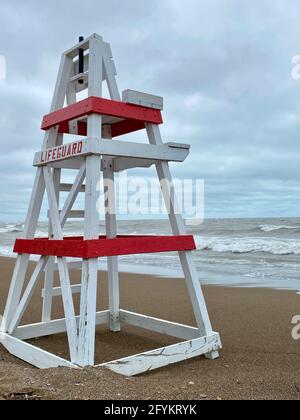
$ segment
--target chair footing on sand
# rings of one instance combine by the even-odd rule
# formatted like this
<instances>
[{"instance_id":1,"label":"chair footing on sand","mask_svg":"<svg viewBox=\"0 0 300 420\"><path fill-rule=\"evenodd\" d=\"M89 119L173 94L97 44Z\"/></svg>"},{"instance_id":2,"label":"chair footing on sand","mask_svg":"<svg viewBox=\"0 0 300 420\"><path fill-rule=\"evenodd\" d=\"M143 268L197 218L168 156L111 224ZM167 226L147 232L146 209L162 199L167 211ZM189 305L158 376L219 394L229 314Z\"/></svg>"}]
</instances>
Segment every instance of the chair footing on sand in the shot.
<instances>
[{"instance_id":1,"label":"chair footing on sand","mask_svg":"<svg viewBox=\"0 0 300 420\"><path fill-rule=\"evenodd\" d=\"M186 341L154 350L94 366L106 368L119 374L126 376L133 376L137 375L172 364L184 361L198 356L205 355L213 359L218 357L218 351L221 347L221 341L218 333L213 333L205 337L199 337L199 330L196 328L155 318L123 310L120 310L120 321L125 324L133 326L172 337L186 340ZM0 333L0 343L13 355L40 369L45 369L61 367L76 368L81 368L76 364L64 359L23 341L65 332L67 331L65 318L56 320L18 327L13 335ZM96 325L109 325L110 319L110 311L102 311L96 313ZM79 324L79 316L77 320Z\"/></svg>"}]
</instances>

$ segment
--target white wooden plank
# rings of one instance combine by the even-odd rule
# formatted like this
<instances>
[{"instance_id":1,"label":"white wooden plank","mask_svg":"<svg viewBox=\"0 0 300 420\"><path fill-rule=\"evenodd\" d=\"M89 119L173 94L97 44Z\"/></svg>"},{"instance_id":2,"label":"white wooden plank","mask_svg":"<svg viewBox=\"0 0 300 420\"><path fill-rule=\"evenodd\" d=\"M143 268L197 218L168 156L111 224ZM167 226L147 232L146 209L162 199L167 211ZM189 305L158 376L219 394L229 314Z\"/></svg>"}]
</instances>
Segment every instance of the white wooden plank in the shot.
<instances>
[{"instance_id":1,"label":"white wooden plank","mask_svg":"<svg viewBox=\"0 0 300 420\"><path fill-rule=\"evenodd\" d=\"M191 145L190 144L180 143L173 142L169 142L164 144L171 148L184 149L190 150L191 149Z\"/></svg>"},{"instance_id":2,"label":"white wooden plank","mask_svg":"<svg viewBox=\"0 0 300 420\"><path fill-rule=\"evenodd\" d=\"M73 184L65 183L61 183L59 187L60 191L63 192L70 192L73 186ZM84 193L85 191L85 185L82 185L79 191L79 192Z\"/></svg>"},{"instance_id":3,"label":"white wooden plank","mask_svg":"<svg viewBox=\"0 0 300 420\"><path fill-rule=\"evenodd\" d=\"M114 171L117 172L140 167L148 168L159 163L157 160L145 159L130 157L118 157L113 160ZM173 143L167 143L166 145L171 148L179 149L183 149L190 150L190 145Z\"/></svg>"},{"instance_id":4,"label":"white wooden plank","mask_svg":"<svg viewBox=\"0 0 300 420\"><path fill-rule=\"evenodd\" d=\"M24 284L26 272L28 265L29 259L29 255L22 254L18 256L16 261L14 270L11 282L8 296L5 309L2 320L1 325L1 332L7 332L9 326L17 308L19 303L22 291Z\"/></svg>"},{"instance_id":5,"label":"white wooden plank","mask_svg":"<svg viewBox=\"0 0 300 420\"><path fill-rule=\"evenodd\" d=\"M8 331L11 335L19 324L26 310L40 279L42 275L49 258L44 256L40 258L40 259L27 286L27 287L20 302L12 320L9 327Z\"/></svg>"},{"instance_id":6,"label":"white wooden plank","mask_svg":"<svg viewBox=\"0 0 300 420\"><path fill-rule=\"evenodd\" d=\"M46 369L62 367L75 368L79 367L68 361L36 347L29 344L7 334L0 333L0 342L11 354L20 359L40 369Z\"/></svg>"},{"instance_id":7,"label":"white wooden plank","mask_svg":"<svg viewBox=\"0 0 300 420\"><path fill-rule=\"evenodd\" d=\"M83 260L82 275L82 282L80 309L79 337L78 350L78 365L83 366L94 365L95 341L95 318L97 299L98 259ZM84 235L85 239L98 239L99 235L99 216L97 208L98 200L100 196L99 188L100 174L100 159L96 156L88 156L86 159L86 181L85 204L85 218ZM90 40L89 63L89 80L88 95L102 97L102 92L103 66L102 64L103 48L103 39L95 38ZM88 125L87 127L88 137L96 138L102 130L102 117L99 115L92 115L88 117Z\"/></svg>"},{"instance_id":8,"label":"white wooden plank","mask_svg":"<svg viewBox=\"0 0 300 420\"><path fill-rule=\"evenodd\" d=\"M107 156L123 157L147 159L165 161L183 162L189 154L189 150L185 148L174 148L174 146L160 145L159 146L132 142L119 141L115 140L111 142L104 140L95 140L90 143L89 153Z\"/></svg>"},{"instance_id":9,"label":"white wooden plank","mask_svg":"<svg viewBox=\"0 0 300 420\"><path fill-rule=\"evenodd\" d=\"M212 333L212 327L207 309L198 274L192 256L191 252L179 252L179 256L186 281L195 316L200 335L205 336ZM169 188L162 188L164 199L169 213L169 217L172 229L174 235L182 235L186 234L186 228L182 217L179 211L179 207L176 196L168 163L161 162L156 165L157 174L162 185L167 182ZM149 142L154 145L160 145L163 143L160 133L159 126L150 124L146 124L146 126ZM216 358L217 356L216 351L211 354L207 354L207 358Z\"/></svg>"},{"instance_id":10,"label":"white wooden plank","mask_svg":"<svg viewBox=\"0 0 300 420\"><path fill-rule=\"evenodd\" d=\"M135 158L149 160L183 162L189 154L189 147L190 146L172 143L157 146L132 142L119 141L115 140L111 142L108 142L104 139L91 138L64 145L63 148L69 149L70 153L62 155L61 146L41 152L36 153L34 160L34 166L43 166L56 163L54 162L62 163L61 167L67 167L65 161L76 161L76 159L90 155L98 155L120 157ZM74 169L78 166L69 166Z\"/></svg>"},{"instance_id":11,"label":"white wooden plank","mask_svg":"<svg viewBox=\"0 0 300 420\"><path fill-rule=\"evenodd\" d=\"M32 239L35 234L40 213L41 208L44 197L45 191L45 185L43 173L42 169L38 168L37 170L33 188L32 193L30 200L24 230L24 237L28 239Z\"/></svg>"},{"instance_id":12,"label":"white wooden plank","mask_svg":"<svg viewBox=\"0 0 300 420\"><path fill-rule=\"evenodd\" d=\"M77 73L73 76L71 77L70 81L73 87L75 94L76 92L76 88L75 90L74 82L79 82L77 81L81 80L85 83L89 82L88 81L88 72L83 72L85 73Z\"/></svg>"},{"instance_id":13,"label":"white wooden plank","mask_svg":"<svg viewBox=\"0 0 300 420\"><path fill-rule=\"evenodd\" d=\"M61 58L60 65L57 78L50 110L52 112L62 108L64 105L70 77L72 70L72 59L63 54ZM43 151L47 149L55 147L57 145L58 133L58 127L54 127L46 131L43 144Z\"/></svg>"},{"instance_id":14,"label":"white wooden plank","mask_svg":"<svg viewBox=\"0 0 300 420\"><path fill-rule=\"evenodd\" d=\"M70 80L68 86L66 97L67 106L69 106L76 103L77 99L76 92L76 84L71 82L77 80L80 78L80 74L74 73L74 66L73 64L72 68ZM75 134L75 136L78 132L78 125L76 120L74 121L70 121L69 124L69 133L71 134ZM81 79L82 80L87 80L87 75L81 75Z\"/></svg>"},{"instance_id":15,"label":"white wooden plank","mask_svg":"<svg viewBox=\"0 0 300 420\"><path fill-rule=\"evenodd\" d=\"M57 168L69 170L79 170L81 166L85 159L85 156L81 157L71 158L70 159L61 161L53 162L47 165L50 166L48 167Z\"/></svg>"},{"instance_id":16,"label":"white wooden plank","mask_svg":"<svg viewBox=\"0 0 300 420\"><path fill-rule=\"evenodd\" d=\"M220 339L218 333L213 333L206 337L196 339L151 351L141 354L125 358L115 361L99 365L99 367L103 367L122 375L129 377L141 374L147 372L169 365L180 362L206 354L219 349L220 347Z\"/></svg>"},{"instance_id":17,"label":"white wooden plank","mask_svg":"<svg viewBox=\"0 0 300 420\"><path fill-rule=\"evenodd\" d=\"M103 71L102 60L103 62L104 47L103 38L95 34L90 38L89 47L89 84L88 95L89 97L93 96L102 97L102 89Z\"/></svg>"},{"instance_id":18,"label":"white wooden plank","mask_svg":"<svg viewBox=\"0 0 300 420\"><path fill-rule=\"evenodd\" d=\"M59 319L57 320L53 320L46 322L39 323L28 325L18 327L13 334L13 336L22 340L26 340L36 338L58 334L66 332L66 319ZM96 312L96 325L98 326L102 325L109 324L110 315L110 311L108 309L107 311ZM78 327L80 317L76 315L76 320Z\"/></svg>"},{"instance_id":19,"label":"white wooden plank","mask_svg":"<svg viewBox=\"0 0 300 420\"><path fill-rule=\"evenodd\" d=\"M83 219L85 216L85 211L83 210L72 210L68 212L68 216L67 219ZM50 215L49 211L48 213L48 217ZM61 214L61 211L60 212Z\"/></svg>"},{"instance_id":20,"label":"white wooden plank","mask_svg":"<svg viewBox=\"0 0 300 420\"><path fill-rule=\"evenodd\" d=\"M110 65L112 74L114 74L116 76L117 74L116 65L114 60L112 58L110 61Z\"/></svg>"},{"instance_id":21,"label":"white wooden plank","mask_svg":"<svg viewBox=\"0 0 300 420\"><path fill-rule=\"evenodd\" d=\"M57 297L62 295L62 291L61 287L53 287L50 292L50 293L52 296L53 297ZM80 294L81 292L81 284L77 284L75 285L71 285L72 294ZM76 265L76 269L81 270L82 263L80 263L80 268L79 265ZM41 295L43 299L44 295L45 297L45 292L43 288ZM68 263L69 269L73 269L75 268L70 268L70 263Z\"/></svg>"},{"instance_id":22,"label":"white wooden plank","mask_svg":"<svg viewBox=\"0 0 300 420\"><path fill-rule=\"evenodd\" d=\"M77 346L78 344L77 327L74 307L68 268L66 258L57 258L62 292L65 315L67 324L67 330L71 360L73 362L77 362ZM49 206L50 216L54 235L54 239L61 240L63 239L63 233L58 209L56 196L51 173L51 169L48 167L44 167L44 174Z\"/></svg>"},{"instance_id":23,"label":"white wooden plank","mask_svg":"<svg viewBox=\"0 0 300 420\"><path fill-rule=\"evenodd\" d=\"M43 166L47 165L52 162L58 162L70 159L79 158L77 157L85 156L90 153L88 149L88 140L78 140L78 141L62 145L57 145L44 151L37 152L35 155L33 166Z\"/></svg>"},{"instance_id":24,"label":"white wooden plank","mask_svg":"<svg viewBox=\"0 0 300 420\"><path fill-rule=\"evenodd\" d=\"M85 162L84 162L81 167L75 179L74 183L68 196L65 202L62 210L60 214L60 218L62 226L64 226L67 220L69 214L77 198L86 175L86 171Z\"/></svg>"},{"instance_id":25,"label":"white wooden plank","mask_svg":"<svg viewBox=\"0 0 300 420\"><path fill-rule=\"evenodd\" d=\"M84 73L86 73L88 71L89 67L89 54L85 54L84 57ZM79 73L79 59L77 58L73 61L74 63L74 67L73 74L76 75Z\"/></svg>"},{"instance_id":26,"label":"white wooden plank","mask_svg":"<svg viewBox=\"0 0 300 420\"><path fill-rule=\"evenodd\" d=\"M85 54L84 57L84 74L88 74L89 64L89 54ZM77 75L78 75L79 71L79 61L80 60L76 59L74 61L74 74ZM115 65L113 60L112 57L108 57L111 62L110 67L111 65L112 74L117 75L117 73ZM105 81L106 79L106 74L104 71L103 74L102 81ZM81 89L81 85L78 86L78 91L82 90ZM109 47L109 44L105 43L104 44L107 49L107 44ZM70 80L73 81L73 78Z\"/></svg>"},{"instance_id":27,"label":"white wooden plank","mask_svg":"<svg viewBox=\"0 0 300 420\"><path fill-rule=\"evenodd\" d=\"M157 163L157 161L148 159L128 158L118 157L120 158L116 158L113 160L113 164L114 172L119 172L135 168L149 168L153 165Z\"/></svg>"},{"instance_id":28,"label":"white wooden plank","mask_svg":"<svg viewBox=\"0 0 300 420\"><path fill-rule=\"evenodd\" d=\"M77 359L78 341L78 332L75 314L73 299L69 274L66 258L57 258L61 285L64 310L66 318L68 339L71 359L72 362L76 363Z\"/></svg>"},{"instance_id":29,"label":"white wooden plank","mask_svg":"<svg viewBox=\"0 0 300 420\"><path fill-rule=\"evenodd\" d=\"M48 261L48 263L45 270L45 276L44 287L42 297L42 303L43 301L42 310L42 322L46 322L51 321L52 317L53 297L52 292L54 286L55 272L56 272L55 268L57 265L55 262L55 257L50 257Z\"/></svg>"},{"instance_id":30,"label":"white wooden plank","mask_svg":"<svg viewBox=\"0 0 300 420\"><path fill-rule=\"evenodd\" d=\"M47 167L44 167L43 170L48 200L49 208L49 217L51 221L52 228L54 237L54 239L61 240L63 239L63 232L59 213L56 193L55 188L53 182L53 178L51 168Z\"/></svg>"},{"instance_id":31,"label":"white wooden plank","mask_svg":"<svg viewBox=\"0 0 300 420\"><path fill-rule=\"evenodd\" d=\"M84 219L85 217L85 211L83 210L71 210L73 211L69 211L68 215L68 219Z\"/></svg>"},{"instance_id":32,"label":"white wooden plank","mask_svg":"<svg viewBox=\"0 0 300 420\"><path fill-rule=\"evenodd\" d=\"M49 257L45 272L45 277L44 286L45 294L43 299L42 314L42 321L50 321L52 313L52 302L51 289L53 288L55 272L54 271L55 257ZM60 192L59 187L61 180L61 169L58 168L53 170L53 180L56 197L59 206ZM58 134L57 137L55 146L63 145L63 134ZM48 237L51 238L53 233L51 222L48 216L49 223L48 232Z\"/></svg>"},{"instance_id":33,"label":"white wooden plank","mask_svg":"<svg viewBox=\"0 0 300 420\"><path fill-rule=\"evenodd\" d=\"M105 53L109 59L113 59L113 56L111 47L109 43L108 42L104 42L105 49Z\"/></svg>"},{"instance_id":34,"label":"white wooden plank","mask_svg":"<svg viewBox=\"0 0 300 420\"><path fill-rule=\"evenodd\" d=\"M8 326L12 319L20 300L21 293L24 283L27 266L28 266L29 256L25 255L20 255L17 260L11 284L5 311L1 328L2 331L7 331ZM42 168L38 168L37 171L28 210L25 224L24 235L25 238L30 239L34 237L36 230L45 191L45 185L43 172ZM72 61L63 55L61 61L58 75L50 111L50 113L62 107L64 103L70 73L72 65ZM54 146L57 140L57 128L52 128L45 133L43 144L43 150Z\"/></svg>"},{"instance_id":35,"label":"white wooden plank","mask_svg":"<svg viewBox=\"0 0 300 420\"><path fill-rule=\"evenodd\" d=\"M108 239L113 239L117 237L116 203L115 202L116 198L114 173L113 164L113 158L107 157L102 159L103 174L104 180L104 201L105 215L106 235ZM119 282L118 261L118 257L107 257L108 271L109 306L110 310L110 329L114 332L118 332L121 330L120 319L120 299ZM111 130L108 126L104 131L104 135L108 142L112 142Z\"/></svg>"},{"instance_id":36,"label":"white wooden plank","mask_svg":"<svg viewBox=\"0 0 300 420\"><path fill-rule=\"evenodd\" d=\"M53 98L50 109L50 112L53 112L63 107L64 105L67 90L71 73L72 71L73 62L72 58L68 57L64 54L62 54L58 75L54 91Z\"/></svg>"},{"instance_id":37,"label":"white wooden plank","mask_svg":"<svg viewBox=\"0 0 300 420\"><path fill-rule=\"evenodd\" d=\"M194 309L194 313L201 336L205 331L208 335L212 330L212 328L204 297L201 286L198 273L194 263L193 257L191 252L180 252L179 255L182 267L185 277L189 294Z\"/></svg>"},{"instance_id":38,"label":"white wooden plank","mask_svg":"<svg viewBox=\"0 0 300 420\"><path fill-rule=\"evenodd\" d=\"M116 80L116 69L113 61L111 60L112 56L110 45L108 43L104 43L104 46L103 51L104 49L103 58L103 74L107 82L108 89L112 100L121 101L121 97L119 91Z\"/></svg>"},{"instance_id":39,"label":"white wooden plank","mask_svg":"<svg viewBox=\"0 0 300 420\"><path fill-rule=\"evenodd\" d=\"M89 156L86 161L86 182L85 205L85 220L84 235L86 239L98 239L99 233L99 216L97 208L98 202L100 195L99 187L100 179L100 158L97 156Z\"/></svg>"},{"instance_id":40,"label":"white wooden plank","mask_svg":"<svg viewBox=\"0 0 300 420\"><path fill-rule=\"evenodd\" d=\"M177 323L167 321L135 313L129 311L121 310L120 315L121 321L133 326L152 331L172 337L180 338L186 340L194 339L200 337L198 328L187 326Z\"/></svg>"},{"instance_id":41,"label":"white wooden plank","mask_svg":"<svg viewBox=\"0 0 300 420\"><path fill-rule=\"evenodd\" d=\"M122 92L122 101L126 103L134 104L144 106L155 109L163 110L164 106L164 101L162 97L149 94L132 90L129 89Z\"/></svg>"},{"instance_id":42,"label":"white wooden plank","mask_svg":"<svg viewBox=\"0 0 300 420\"><path fill-rule=\"evenodd\" d=\"M74 58L77 56L78 56L78 51L79 49L83 49L85 51L89 49L91 44L94 40L102 41L104 39L97 34L95 33L90 36L91 37L86 38L81 42L77 44L71 48L65 51L64 54L69 57Z\"/></svg>"},{"instance_id":43,"label":"white wooden plank","mask_svg":"<svg viewBox=\"0 0 300 420\"><path fill-rule=\"evenodd\" d=\"M81 270L82 266L82 260L77 260L79 261L68 261L68 264L69 270Z\"/></svg>"},{"instance_id":44,"label":"white wooden plank","mask_svg":"<svg viewBox=\"0 0 300 420\"><path fill-rule=\"evenodd\" d=\"M9 292L3 317L1 325L1 331L6 332L13 317L19 303L25 279L26 272L29 260L29 255L19 255L17 258L10 286ZM43 173L42 169L38 169L36 175L25 224L24 233L24 237L28 239L33 238L36 231L37 225L45 191L45 185Z\"/></svg>"},{"instance_id":45,"label":"white wooden plank","mask_svg":"<svg viewBox=\"0 0 300 420\"><path fill-rule=\"evenodd\" d=\"M1 329L2 331L6 331L19 302L24 283L27 266L28 266L29 256L23 255L18 257L13 276L7 301ZM40 213L45 191L45 185L43 172L42 168L38 168L37 171L27 214L24 231L24 237L28 239L34 238ZM62 107L64 103L68 82L69 76L71 69L71 60L62 55L61 61L50 111L50 113ZM52 128L45 133L43 144L43 150L54 146L57 139L57 128Z\"/></svg>"},{"instance_id":46,"label":"white wooden plank","mask_svg":"<svg viewBox=\"0 0 300 420\"><path fill-rule=\"evenodd\" d=\"M69 82L69 80L72 70L72 59L64 54L62 54L61 60L55 87L52 101L50 109L50 112L53 112L63 107L65 100ZM57 142L58 131L58 127L54 127L46 131L43 144L43 150L45 150L56 146Z\"/></svg>"},{"instance_id":47,"label":"white wooden plank","mask_svg":"<svg viewBox=\"0 0 300 420\"><path fill-rule=\"evenodd\" d=\"M167 209L169 212L169 216L172 229L174 235L182 235L186 234L186 230L184 222L180 212L172 179L169 167L167 163L163 162L159 162L156 166L157 174L162 186L162 191ZM159 127L155 125L150 124L146 124L147 132L150 144L160 146L164 143L163 142L160 133Z\"/></svg>"}]
</instances>

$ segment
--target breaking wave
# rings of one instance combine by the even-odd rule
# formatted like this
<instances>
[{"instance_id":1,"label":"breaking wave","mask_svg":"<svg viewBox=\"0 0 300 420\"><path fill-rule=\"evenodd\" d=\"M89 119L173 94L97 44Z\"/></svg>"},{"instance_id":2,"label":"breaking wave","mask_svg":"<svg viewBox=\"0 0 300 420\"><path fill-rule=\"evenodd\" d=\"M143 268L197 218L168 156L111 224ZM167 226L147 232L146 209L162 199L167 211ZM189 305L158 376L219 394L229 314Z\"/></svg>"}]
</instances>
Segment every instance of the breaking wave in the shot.
<instances>
[{"instance_id":1,"label":"breaking wave","mask_svg":"<svg viewBox=\"0 0 300 420\"><path fill-rule=\"evenodd\" d=\"M24 227L23 225L5 225L0 227L0 233L18 233L23 231Z\"/></svg>"},{"instance_id":2,"label":"breaking wave","mask_svg":"<svg viewBox=\"0 0 300 420\"><path fill-rule=\"evenodd\" d=\"M275 239L271 240L268 238L197 238L198 250L210 250L215 252L224 253L244 254L249 253L267 253L275 255L300 255L300 240L293 240Z\"/></svg>"},{"instance_id":3,"label":"breaking wave","mask_svg":"<svg viewBox=\"0 0 300 420\"><path fill-rule=\"evenodd\" d=\"M266 232L271 232L281 230L300 230L300 226L296 226L278 225L260 225L259 227L261 231Z\"/></svg>"}]
</instances>

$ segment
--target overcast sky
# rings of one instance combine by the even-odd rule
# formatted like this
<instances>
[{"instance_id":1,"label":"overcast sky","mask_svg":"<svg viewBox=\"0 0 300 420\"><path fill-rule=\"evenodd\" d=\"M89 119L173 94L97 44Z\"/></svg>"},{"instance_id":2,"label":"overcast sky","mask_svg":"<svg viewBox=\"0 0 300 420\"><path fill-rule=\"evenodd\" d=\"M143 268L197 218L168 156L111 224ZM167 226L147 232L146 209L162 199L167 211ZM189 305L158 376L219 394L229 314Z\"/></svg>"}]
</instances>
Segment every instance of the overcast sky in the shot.
<instances>
[{"instance_id":1,"label":"overcast sky","mask_svg":"<svg viewBox=\"0 0 300 420\"><path fill-rule=\"evenodd\" d=\"M0 81L0 180L0 221L24 220L34 176L32 165L34 151L40 150L43 137L40 127L42 117L49 109L61 53L76 43L79 35L87 36L95 32L111 43L118 72L118 80L121 91L130 88L164 96L165 103L163 135L165 141L178 141L192 144L192 153L186 163L171 166L175 177L204 178L206 185L206 217L228 217L299 216L300 204L300 82L292 79L292 57L300 54L300 3L296 0L143 0L31 1L1 0L0 15L0 55L5 56L7 64L7 79Z\"/></svg>"}]
</instances>

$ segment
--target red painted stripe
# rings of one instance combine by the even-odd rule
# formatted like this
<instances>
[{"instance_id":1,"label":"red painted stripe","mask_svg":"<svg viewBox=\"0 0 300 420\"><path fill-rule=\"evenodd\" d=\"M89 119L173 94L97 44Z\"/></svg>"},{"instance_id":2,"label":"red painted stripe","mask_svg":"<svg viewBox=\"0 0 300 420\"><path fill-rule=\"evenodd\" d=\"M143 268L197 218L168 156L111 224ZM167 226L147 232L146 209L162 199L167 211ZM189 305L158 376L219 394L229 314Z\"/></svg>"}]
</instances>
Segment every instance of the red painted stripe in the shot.
<instances>
[{"instance_id":1,"label":"red painted stripe","mask_svg":"<svg viewBox=\"0 0 300 420\"><path fill-rule=\"evenodd\" d=\"M111 129L112 127L112 138L116 137L134 132L145 129L145 122L143 121L128 120L124 120L111 125Z\"/></svg>"},{"instance_id":2,"label":"red painted stripe","mask_svg":"<svg viewBox=\"0 0 300 420\"><path fill-rule=\"evenodd\" d=\"M156 253L178 251L188 251L197 249L192 235L183 235L181 236L120 236L115 239L108 239L101 237L97 240L84 240L80 237L70 237L63 240L52 240L40 238L31 240L21 239L17 239L14 248L14 252L20 254L25 254L42 255L64 257L85 258L93 258L113 256L149 253Z\"/></svg>"},{"instance_id":3,"label":"red painted stripe","mask_svg":"<svg viewBox=\"0 0 300 420\"><path fill-rule=\"evenodd\" d=\"M47 130L54 126L62 124L90 114L97 114L121 118L146 122L156 124L160 124L163 122L161 112L162 111L142 106L129 104L96 97L91 97L71 105L49 114L43 118L42 127L43 130Z\"/></svg>"},{"instance_id":4,"label":"red painted stripe","mask_svg":"<svg viewBox=\"0 0 300 420\"><path fill-rule=\"evenodd\" d=\"M131 120L125 120L112 124L111 123L112 137L116 137L134 132L145 129L145 124L143 121ZM78 123L78 135L83 136L87 136L87 123L79 121ZM65 121L59 125L59 134L70 134L69 126L69 122Z\"/></svg>"}]
</instances>

